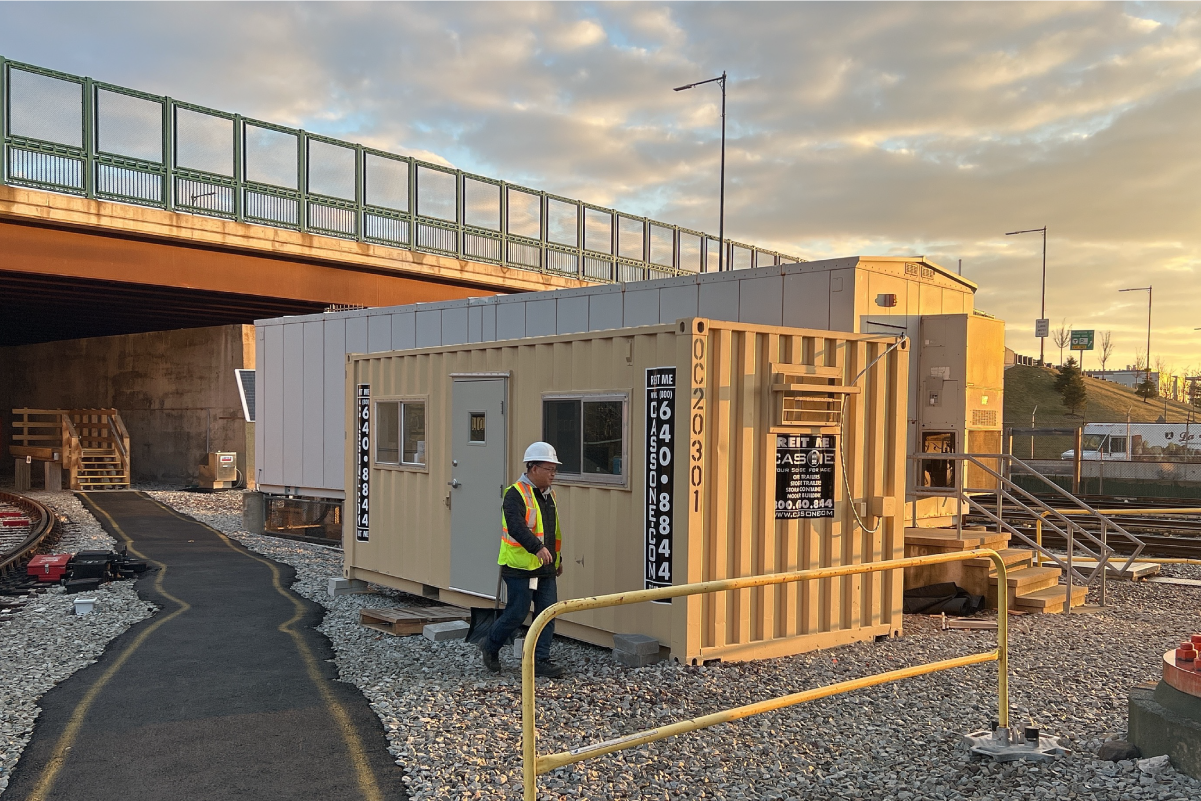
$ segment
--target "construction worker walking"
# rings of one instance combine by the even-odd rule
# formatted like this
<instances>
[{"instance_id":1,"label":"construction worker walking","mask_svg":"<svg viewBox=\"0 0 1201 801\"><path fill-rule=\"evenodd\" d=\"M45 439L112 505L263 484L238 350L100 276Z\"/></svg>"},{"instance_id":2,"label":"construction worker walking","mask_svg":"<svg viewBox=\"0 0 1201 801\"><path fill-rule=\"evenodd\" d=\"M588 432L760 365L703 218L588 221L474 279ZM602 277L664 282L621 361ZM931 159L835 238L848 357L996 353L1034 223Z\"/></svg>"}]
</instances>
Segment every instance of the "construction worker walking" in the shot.
<instances>
[{"instance_id":1,"label":"construction worker walking","mask_svg":"<svg viewBox=\"0 0 1201 801\"><path fill-rule=\"evenodd\" d=\"M555 494L551 488L560 464L555 449L548 443L539 441L531 444L524 453L525 473L505 491L502 503L502 529L498 562L507 592L506 608L480 643L485 668L495 673L501 670L498 651L524 621L533 602L535 616L558 600L556 580L562 572L561 551L561 530ZM553 678L561 676L564 670L549 659L554 629L553 619L539 637L535 651L535 676Z\"/></svg>"}]
</instances>

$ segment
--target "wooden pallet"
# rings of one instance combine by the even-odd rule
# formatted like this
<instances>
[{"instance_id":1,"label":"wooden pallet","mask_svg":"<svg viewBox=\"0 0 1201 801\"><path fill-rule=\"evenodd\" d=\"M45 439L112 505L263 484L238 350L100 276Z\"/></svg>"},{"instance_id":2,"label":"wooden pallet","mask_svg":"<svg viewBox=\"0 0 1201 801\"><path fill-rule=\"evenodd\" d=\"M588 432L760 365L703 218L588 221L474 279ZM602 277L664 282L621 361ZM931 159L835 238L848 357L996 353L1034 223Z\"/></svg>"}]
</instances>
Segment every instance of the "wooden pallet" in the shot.
<instances>
[{"instance_id":1,"label":"wooden pallet","mask_svg":"<svg viewBox=\"0 0 1201 801\"><path fill-rule=\"evenodd\" d=\"M402 636L421 634L424 626L429 624L469 619L468 610L447 606L434 606L385 609L361 609L360 614L361 625L393 635Z\"/></svg>"}]
</instances>

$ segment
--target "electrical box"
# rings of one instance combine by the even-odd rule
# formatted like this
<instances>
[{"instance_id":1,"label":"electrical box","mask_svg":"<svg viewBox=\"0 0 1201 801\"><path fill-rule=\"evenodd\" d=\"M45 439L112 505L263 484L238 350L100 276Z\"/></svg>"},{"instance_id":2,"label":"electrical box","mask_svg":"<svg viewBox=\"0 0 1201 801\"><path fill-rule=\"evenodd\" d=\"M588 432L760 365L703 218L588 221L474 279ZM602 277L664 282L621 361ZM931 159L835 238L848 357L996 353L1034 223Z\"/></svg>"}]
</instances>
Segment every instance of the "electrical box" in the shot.
<instances>
[{"instance_id":1,"label":"electrical box","mask_svg":"<svg viewBox=\"0 0 1201 801\"><path fill-rule=\"evenodd\" d=\"M199 486L204 489L212 490L233 488L238 481L236 463L236 452L213 452L207 454L205 460L199 464Z\"/></svg>"},{"instance_id":2,"label":"electrical box","mask_svg":"<svg viewBox=\"0 0 1201 801\"><path fill-rule=\"evenodd\" d=\"M928 315L921 318L921 341L918 376L920 439L919 452L960 452L978 454L999 454L1002 446L1004 366L1004 322L975 311L971 314ZM954 486L954 463L948 460L943 471L943 462L928 462L920 483L926 486ZM964 478L966 487L985 489L995 480L977 468L969 468Z\"/></svg>"}]
</instances>

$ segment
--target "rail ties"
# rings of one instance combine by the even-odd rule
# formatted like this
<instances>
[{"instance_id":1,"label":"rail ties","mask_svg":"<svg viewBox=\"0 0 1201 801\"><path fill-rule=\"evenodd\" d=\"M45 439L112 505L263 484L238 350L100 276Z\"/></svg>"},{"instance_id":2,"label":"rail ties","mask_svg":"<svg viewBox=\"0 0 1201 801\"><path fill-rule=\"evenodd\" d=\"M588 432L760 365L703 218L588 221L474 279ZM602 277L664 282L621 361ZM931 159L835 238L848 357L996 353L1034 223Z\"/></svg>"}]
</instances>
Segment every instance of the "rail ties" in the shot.
<instances>
[{"instance_id":1,"label":"rail ties","mask_svg":"<svg viewBox=\"0 0 1201 801\"><path fill-rule=\"evenodd\" d=\"M0 580L9 579L10 575L21 571L29 558L55 528L57 521L56 515L44 505L30 498L10 492L0 492Z\"/></svg>"}]
</instances>

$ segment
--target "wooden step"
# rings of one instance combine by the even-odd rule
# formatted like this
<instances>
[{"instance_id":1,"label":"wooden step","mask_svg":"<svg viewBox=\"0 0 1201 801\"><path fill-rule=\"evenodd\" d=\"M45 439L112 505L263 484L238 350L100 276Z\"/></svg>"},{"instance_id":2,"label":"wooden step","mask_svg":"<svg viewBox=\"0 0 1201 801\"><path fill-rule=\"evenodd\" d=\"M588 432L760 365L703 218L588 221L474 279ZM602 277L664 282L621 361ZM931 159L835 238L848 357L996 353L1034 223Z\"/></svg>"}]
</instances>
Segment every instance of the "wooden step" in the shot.
<instances>
[{"instance_id":1,"label":"wooden step","mask_svg":"<svg viewBox=\"0 0 1201 801\"><path fill-rule=\"evenodd\" d=\"M1056 585L1062 572L1058 567L1028 567L1007 572L1007 586L1017 589L1019 595ZM998 585L999 576L994 575L989 579L992 585Z\"/></svg>"},{"instance_id":2,"label":"wooden step","mask_svg":"<svg viewBox=\"0 0 1201 801\"><path fill-rule=\"evenodd\" d=\"M1064 611L1064 602L1066 598L1066 585L1057 585L1018 596L1015 603L1015 608L1024 611L1039 613L1058 613ZM1072 607L1083 605L1087 594L1087 588L1079 585L1072 585Z\"/></svg>"},{"instance_id":3,"label":"wooden step","mask_svg":"<svg viewBox=\"0 0 1201 801\"><path fill-rule=\"evenodd\" d=\"M1061 573L1058 567L1024 567L1007 573L1007 600L1010 608L1015 608L1020 597L1048 588L1052 588L1058 584ZM994 574L989 577L989 587L986 596L990 608L998 606L998 577Z\"/></svg>"},{"instance_id":4,"label":"wooden step","mask_svg":"<svg viewBox=\"0 0 1201 801\"><path fill-rule=\"evenodd\" d=\"M1003 549L1007 547L1010 535L1006 533L999 534L994 531L964 529L960 537L956 529L916 528L908 527L905 531L905 544L907 548L913 546L924 548L929 552L946 552L982 548Z\"/></svg>"},{"instance_id":5,"label":"wooden step","mask_svg":"<svg viewBox=\"0 0 1201 801\"><path fill-rule=\"evenodd\" d=\"M1034 558L1034 552L1028 549L1012 548L1008 548L998 551L1007 568L1011 570L1032 566ZM984 556L964 561L965 566L978 567L988 567L991 575L995 575L995 565L992 559Z\"/></svg>"}]
</instances>

